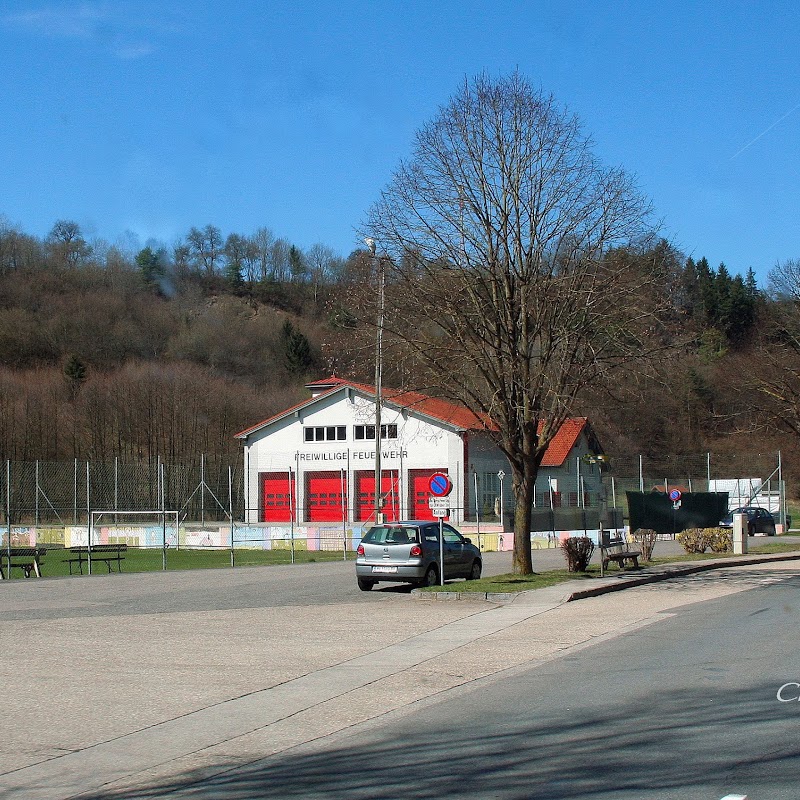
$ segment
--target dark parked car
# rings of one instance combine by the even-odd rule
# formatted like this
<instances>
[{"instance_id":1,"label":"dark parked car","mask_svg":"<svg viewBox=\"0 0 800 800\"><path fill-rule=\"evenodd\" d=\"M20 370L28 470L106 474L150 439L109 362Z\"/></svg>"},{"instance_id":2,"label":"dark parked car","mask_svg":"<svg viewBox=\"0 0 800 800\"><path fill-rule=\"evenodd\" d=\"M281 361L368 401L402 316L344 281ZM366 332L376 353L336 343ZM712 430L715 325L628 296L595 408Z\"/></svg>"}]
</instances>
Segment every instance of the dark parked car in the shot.
<instances>
[{"instance_id":1,"label":"dark parked car","mask_svg":"<svg viewBox=\"0 0 800 800\"><path fill-rule=\"evenodd\" d=\"M363 537L357 549L356 574L359 588L363 591L368 591L378 582L404 582L419 585L436 585L440 583L439 562L440 557L439 536L439 522L413 520L385 523L371 527ZM445 523L442 528L444 545L444 579L461 578L476 580L480 578L482 569L482 558L479 549L450 525Z\"/></svg>"},{"instance_id":2,"label":"dark parked car","mask_svg":"<svg viewBox=\"0 0 800 800\"><path fill-rule=\"evenodd\" d=\"M774 519L771 513L765 509L757 507L742 507L729 512L727 516L720 522L720 527L732 528L733 524L733 514L745 514L747 517L748 535L752 536L758 533L762 533L768 536L776 536L776 527Z\"/></svg>"}]
</instances>

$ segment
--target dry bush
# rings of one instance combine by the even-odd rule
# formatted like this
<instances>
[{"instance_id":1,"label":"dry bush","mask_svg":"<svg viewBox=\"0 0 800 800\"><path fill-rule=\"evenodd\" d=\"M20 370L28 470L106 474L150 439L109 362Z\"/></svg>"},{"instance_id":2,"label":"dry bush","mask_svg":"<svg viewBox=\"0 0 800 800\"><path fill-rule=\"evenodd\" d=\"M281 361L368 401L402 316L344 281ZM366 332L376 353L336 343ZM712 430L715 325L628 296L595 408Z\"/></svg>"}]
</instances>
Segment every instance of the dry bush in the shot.
<instances>
[{"instance_id":1,"label":"dry bush","mask_svg":"<svg viewBox=\"0 0 800 800\"><path fill-rule=\"evenodd\" d=\"M569 572L586 572L592 555L595 548L594 542L588 537L571 537L561 542L561 548L566 558Z\"/></svg>"},{"instance_id":2,"label":"dry bush","mask_svg":"<svg viewBox=\"0 0 800 800\"><path fill-rule=\"evenodd\" d=\"M643 560L647 561L651 560L652 555L657 538L657 532L652 529L645 529L639 528L630 535L641 551Z\"/></svg>"}]
</instances>

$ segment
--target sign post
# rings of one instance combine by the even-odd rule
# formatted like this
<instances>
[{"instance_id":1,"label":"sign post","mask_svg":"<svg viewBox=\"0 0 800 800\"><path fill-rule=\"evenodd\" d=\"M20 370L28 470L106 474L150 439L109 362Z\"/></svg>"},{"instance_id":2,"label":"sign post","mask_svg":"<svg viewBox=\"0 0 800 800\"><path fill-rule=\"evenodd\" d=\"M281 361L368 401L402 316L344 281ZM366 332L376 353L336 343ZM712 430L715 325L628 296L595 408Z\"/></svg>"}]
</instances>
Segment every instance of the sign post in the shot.
<instances>
[{"instance_id":1,"label":"sign post","mask_svg":"<svg viewBox=\"0 0 800 800\"><path fill-rule=\"evenodd\" d=\"M448 497L453 487L450 477L443 473L434 473L429 480L429 489L432 495L429 499L429 504L434 516L439 517L439 551L440 585L444 586L445 581L444 568L443 518L449 514L449 502Z\"/></svg>"}]
</instances>

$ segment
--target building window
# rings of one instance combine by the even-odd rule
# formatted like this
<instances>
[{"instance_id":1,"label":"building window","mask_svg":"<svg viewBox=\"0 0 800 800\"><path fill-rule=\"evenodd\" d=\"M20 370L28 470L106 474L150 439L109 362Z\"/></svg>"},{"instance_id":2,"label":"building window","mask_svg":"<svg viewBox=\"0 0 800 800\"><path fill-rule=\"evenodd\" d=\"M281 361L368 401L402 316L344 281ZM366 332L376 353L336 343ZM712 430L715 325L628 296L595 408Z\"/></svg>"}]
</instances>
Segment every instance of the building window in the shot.
<instances>
[{"instance_id":1,"label":"building window","mask_svg":"<svg viewBox=\"0 0 800 800\"><path fill-rule=\"evenodd\" d=\"M375 425L356 425L354 428L354 440L375 440ZM395 424L388 424L386 425L381 425L381 436L382 440L391 439L396 439L398 434L398 426Z\"/></svg>"},{"instance_id":2,"label":"building window","mask_svg":"<svg viewBox=\"0 0 800 800\"><path fill-rule=\"evenodd\" d=\"M304 427L304 442L325 441L342 441L346 440L346 426L318 426L314 427Z\"/></svg>"},{"instance_id":3,"label":"building window","mask_svg":"<svg viewBox=\"0 0 800 800\"><path fill-rule=\"evenodd\" d=\"M499 513L499 507L497 501L500 495L500 483L498 474L495 472L484 472L482 476L479 476L479 489L481 501L480 512L482 518L487 519L494 517Z\"/></svg>"}]
</instances>

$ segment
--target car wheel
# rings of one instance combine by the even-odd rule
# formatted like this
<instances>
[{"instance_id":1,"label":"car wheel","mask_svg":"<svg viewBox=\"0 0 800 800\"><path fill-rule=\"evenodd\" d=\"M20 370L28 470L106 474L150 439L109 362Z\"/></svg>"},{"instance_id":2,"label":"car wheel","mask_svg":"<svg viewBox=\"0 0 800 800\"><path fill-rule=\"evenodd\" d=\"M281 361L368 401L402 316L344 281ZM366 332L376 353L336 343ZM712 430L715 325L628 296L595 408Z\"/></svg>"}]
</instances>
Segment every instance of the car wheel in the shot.
<instances>
[{"instance_id":1,"label":"car wheel","mask_svg":"<svg viewBox=\"0 0 800 800\"><path fill-rule=\"evenodd\" d=\"M481 576L481 568L482 570L481 562L476 559L473 563L469 575L468 580L479 580Z\"/></svg>"},{"instance_id":2,"label":"car wheel","mask_svg":"<svg viewBox=\"0 0 800 800\"><path fill-rule=\"evenodd\" d=\"M362 578L357 579L359 589L362 591L370 591L373 587L377 581L374 581Z\"/></svg>"},{"instance_id":3,"label":"car wheel","mask_svg":"<svg viewBox=\"0 0 800 800\"><path fill-rule=\"evenodd\" d=\"M439 584L439 579L438 572L437 568L432 564L427 570L423 579L422 584L424 586L434 586Z\"/></svg>"}]
</instances>

